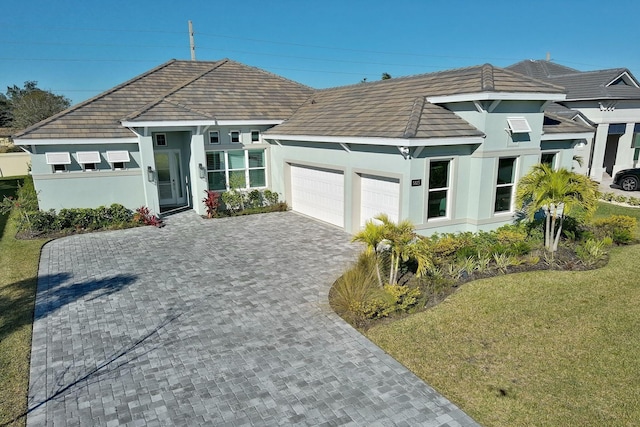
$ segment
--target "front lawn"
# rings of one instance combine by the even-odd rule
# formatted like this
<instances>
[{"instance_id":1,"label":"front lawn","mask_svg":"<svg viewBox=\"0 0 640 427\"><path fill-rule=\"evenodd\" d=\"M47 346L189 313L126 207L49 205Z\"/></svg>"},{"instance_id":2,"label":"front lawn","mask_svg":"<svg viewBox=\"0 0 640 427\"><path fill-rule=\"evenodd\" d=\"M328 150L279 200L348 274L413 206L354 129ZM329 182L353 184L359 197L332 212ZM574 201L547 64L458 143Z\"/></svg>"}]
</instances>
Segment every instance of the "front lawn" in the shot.
<instances>
[{"instance_id":1,"label":"front lawn","mask_svg":"<svg viewBox=\"0 0 640 427\"><path fill-rule=\"evenodd\" d=\"M0 426L24 426L25 418L20 416L26 411L33 314L37 272L40 250L45 240L16 240L17 227L14 212L11 218L0 214ZM17 188L17 179L0 179L0 195L14 195Z\"/></svg>"},{"instance_id":2,"label":"front lawn","mask_svg":"<svg viewBox=\"0 0 640 427\"><path fill-rule=\"evenodd\" d=\"M500 276L468 283L435 308L402 319L373 326L365 335L485 426L578 425L582 426L635 425L640 418L640 360L640 281L640 245L612 248L609 263L604 268L588 271L540 271ZM600 215L621 214L638 216L640 209L599 207Z\"/></svg>"}]
</instances>

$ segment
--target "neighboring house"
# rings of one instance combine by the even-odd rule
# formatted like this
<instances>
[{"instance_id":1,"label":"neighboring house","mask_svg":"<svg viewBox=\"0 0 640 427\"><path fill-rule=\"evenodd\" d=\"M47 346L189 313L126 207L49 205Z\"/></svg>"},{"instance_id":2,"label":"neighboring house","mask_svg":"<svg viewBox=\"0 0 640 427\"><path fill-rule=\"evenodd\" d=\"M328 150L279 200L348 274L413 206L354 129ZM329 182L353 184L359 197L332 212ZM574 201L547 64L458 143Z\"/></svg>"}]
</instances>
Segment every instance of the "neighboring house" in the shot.
<instances>
[{"instance_id":1,"label":"neighboring house","mask_svg":"<svg viewBox=\"0 0 640 427\"><path fill-rule=\"evenodd\" d=\"M16 143L31 149L33 174L42 209L105 205L116 202L131 208L145 205L157 212L188 206L202 214L204 189L225 190L232 175L243 174L248 188L269 188L278 192L294 210L355 233L369 218L385 212L394 220L409 218L421 233L488 230L513 221L515 183L535 164L542 162L558 167L574 168L573 155L588 148L594 128L558 114L542 113L547 104L565 100L564 88L513 72L487 65L316 91L286 79L228 60L213 62L172 61L17 134Z\"/></svg>"},{"instance_id":2,"label":"neighboring house","mask_svg":"<svg viewBox=\"0 0 640 427\"><path fill-rule=\"evenodd\" d=\"M613 176L617 171L637 166L640 153L640 86L637 79L626 68L621 68L584 72L543 60L525 60L512 65L507 68L525 75L543 80L565 88L567 97L557 105L550 107L552 111L567 109L565 117L571 114L580 114L579 120L586 120L598 128L588 158L588 175L599 182L603 179L603 174Z\"/></svg>"}]
</instances>

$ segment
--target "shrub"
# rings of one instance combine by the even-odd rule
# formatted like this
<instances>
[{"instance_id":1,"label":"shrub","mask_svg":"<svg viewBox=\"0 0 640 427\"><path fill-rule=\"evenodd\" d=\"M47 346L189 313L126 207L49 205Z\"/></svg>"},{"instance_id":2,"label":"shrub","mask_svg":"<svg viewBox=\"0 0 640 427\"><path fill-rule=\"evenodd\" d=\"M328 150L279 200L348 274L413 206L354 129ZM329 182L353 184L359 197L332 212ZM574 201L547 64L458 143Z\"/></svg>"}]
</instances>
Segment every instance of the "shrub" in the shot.
<instances>
[{"instance_id":1,"label":"shrub","mask_svg":"<svg viewBox=\"0 0 640 427\"><path fill-rule=\"evenodd\" d=\"M596 239L599 240L608 237L612 239L615 244L626 244L632 241L637 224L637 219L629 216L621 215L613 215L608 217L599 219L592 221L590 229Z\"/></svg>"},{"instance_id":2,"label":"shrub","mask_svg":"<svg viewBox=\"0 0 640 427\"><path fill-rule=\"evenodd\" d=\"M131 222L133 218L133 212L129 209L120 204L112 204L108 209L108 215L110 219L110 222L118 224L125 224Z\"/></svg>"},{"instance_id":3,"label":"shrub","mask_svg":"<svg viewBox=\"0 0 640 427\"><path fill-rule=\"evenodd\" d=\"M605 238L602 240L589 239L576 248L576 254L584 265L591 267L597 264L607 256L607 247L612 244L612 240L609 238Z\"/></svg>"},{"instance_id":4,"label":"shrub","mask_svg":"<svg viewBox=\"0 0 640 427\"><path fill-rule=\"evenodd\" d=\"M202 201L205 205L208 219L217 216L220 202L220 193L210 190L205 190L206 196Z\"/></svg>"},{"instance_id":5,"label":"shrub","mask_svg":"<svg viewBox=\"0 0 640 427\"><path fill-rule=\"evenodd\" d=\"M607 201L611 201L615 198L615 194L611 192L606 192L601 195L601 199Z\"/></svg>"},{"instance_id":6,"label":"shrub","mask_svg":"<svg viewBox=\"0 0 640 427\"><path fill-rule=\"evenodd\" d=\"M632 206L640 206L640 198L633 197L629 197L628 200L628 204Z\"/></svg>"},{"instance_id":7,"label":"shrub","mask_svg":"<svg viewBox=\"0 0 640 427\"><path fill-rule=\"evenodd\" d=\"M375 260L371 254L363 253L360 256L356 264L344 273L334 284L329 294L329 300L334 311L352 325L359 326L368 318L370 311L377 311L372 308L372 300L379 294L380 290L377 281L375 270Z\"/></svg>"},{"instance_id":8,"label":"shrub","mask_svg":"<svg viewBox=\"0 0 640 427\"><path fill-rule=\"evenodd\" d=\"M146 225L150 225L158 227L162 227L164 225L162 220L158 217L156 215L152 214L148 207L144 206L137 208L132 220L137 223L141 223Z\"/></svg>"},{"instance_id":9,"label":"shrub","mask_svg":"<svg viewBox=\"0 0 640 427\"><path fill-rule=\"evenodd\" d=\"M255 189L248 193L248 200L250 207L256 208L261 207L264 205L264 198L263 194L264 193L259 190Z\"/></svg>"},{"instance_id":10,"label":"shrub","mask_svg":"<svg viewBox=\"0 0 640 427\"><path fill-rule=\"evenodd\" d=\"M617 195L614 197L614 201L620 203L627 203L628 199L626 196L622 195Z\"/></svg>"},{"instance_id":11,"label":"shrub","mask_svg":"<svg viewBox=\"0 0 640 427\"><path fill-rule=\"evenodd\" d=\"M268 189L264 190L264 198L266 201L268 205L273 205L278 204L279 200L279 196L277 192L274 192Z\"/></svg>"}]
</instances>

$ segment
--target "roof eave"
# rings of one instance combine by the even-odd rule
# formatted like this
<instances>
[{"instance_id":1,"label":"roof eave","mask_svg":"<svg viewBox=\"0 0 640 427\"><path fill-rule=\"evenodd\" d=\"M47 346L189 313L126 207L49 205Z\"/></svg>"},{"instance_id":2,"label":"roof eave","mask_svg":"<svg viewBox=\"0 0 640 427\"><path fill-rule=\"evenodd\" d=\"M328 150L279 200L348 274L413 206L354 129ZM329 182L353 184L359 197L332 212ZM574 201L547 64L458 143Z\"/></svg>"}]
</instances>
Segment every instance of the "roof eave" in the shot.
<instances>
[{"instance_id":1,"label":"roof eave","mask_svg":"<svg viewBox=\"0 0 640 427\"><path fill-rule=\"evenodd\" d=\"M542 141L567 140L584 139L592 138L595 132L586 132L568 133L564 133L560 132L558 133L543 133L541 137Z\"/></svg>"},{"instance_id":2,"label":"roof eave","mask_svg":"<svg viewBox=\"0 0 640 427\"><path fill-rule=\"evenodd\" d=\"M255 125L278 125L284 122L284 120L278 119L244 119L242 120L170 120L148 121L121 121L122 126L129 128L142 127L173 127L196 126L232 126Z\"/></svg>"},{"instance_id":3,"label":"roof eave","mask_svg":"<svg viewBox=\"0 0 640 427\"><path fill-rule=\"evenodd\" d=\"M436 104L473 101L492 100L514 100L537 101L562 101L566 99L566 94L562 93L527 92L480 92L478 93L469 93L449 95L432 96L428 96L427 99L430 103Z\"/></svg>"},{"instance_id":4,"label":"roof eave","mask_svg":"<svg viewBox=\"0 0 640 427\"><path fill-rule=\"evenodd\" d=\"M302 135L280 134L263 134L263 138L267 140L290 141L320 142L331 143L353 144L386 146L397 146L416 147L428 145L433 146L461 145L480 144L485 140L484 136L449 137L445 138L401 138L379 137L359 137L337 136Z\"/></svg>"}]
</instances>

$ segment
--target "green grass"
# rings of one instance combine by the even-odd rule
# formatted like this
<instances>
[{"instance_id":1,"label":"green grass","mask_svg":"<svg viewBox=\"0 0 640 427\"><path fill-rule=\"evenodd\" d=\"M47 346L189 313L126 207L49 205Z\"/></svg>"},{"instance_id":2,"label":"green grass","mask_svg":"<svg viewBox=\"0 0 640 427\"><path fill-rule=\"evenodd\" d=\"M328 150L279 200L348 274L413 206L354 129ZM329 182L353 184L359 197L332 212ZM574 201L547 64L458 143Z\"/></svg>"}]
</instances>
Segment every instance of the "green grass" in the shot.
<instances>
[{"instance_id":1,"label":"green grass","mask_svg":"<svg viewBox=\"0 0 640 427\"><path fill-rule=\"evenodd\" d=\"M608 266L601 269L583 272L533 272L502 276L468 283L443 303L427 311L390 323L375 326L365 333L370 339L485 426L600 426L604 425L633 426L640 420L640 332L640 245L613 248ZM597 216L620 214L640 217L640 210L601 203Z\"/></svg>"},{"instance_id":2,"label":"green grass","mask_svg":"<svg viewBox=\"0 0 640 427\"><path fill-rule=\"evenodd\" d=\"M40 250L45 241L41 240L24 241L14 239L17 231L15 219L0 214L0 382L0 425L21 426L25 424L25 418L20 416L26 411L33 314L37 272ZM0 180L0 195L13 195L17 186L15 178Z\"/></svg>"}]
</instances>

